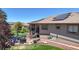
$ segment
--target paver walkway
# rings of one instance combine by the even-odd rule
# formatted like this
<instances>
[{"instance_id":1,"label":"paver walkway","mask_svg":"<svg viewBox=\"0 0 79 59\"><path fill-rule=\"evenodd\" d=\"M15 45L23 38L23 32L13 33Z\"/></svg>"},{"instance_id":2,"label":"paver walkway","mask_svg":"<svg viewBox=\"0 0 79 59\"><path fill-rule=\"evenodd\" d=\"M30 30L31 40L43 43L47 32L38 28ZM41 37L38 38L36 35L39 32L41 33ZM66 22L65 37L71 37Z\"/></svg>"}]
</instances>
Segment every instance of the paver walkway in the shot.
<instances>
[{"instance_id":1,"label":"paver walkway","mask_svg":"<svg viewBox=\"0 0 79 59\"><path fill-rule=\"evenodd\" d=\"M69 40L59 39L59 38L54 40L50 39L48 39L44 38L46 39L42 38L40 42L47 43L47 44L52 45L57 47L64 48L66 50L79 50L79 44L74 42L68 41Z\"/></svg>"}]
</instances>

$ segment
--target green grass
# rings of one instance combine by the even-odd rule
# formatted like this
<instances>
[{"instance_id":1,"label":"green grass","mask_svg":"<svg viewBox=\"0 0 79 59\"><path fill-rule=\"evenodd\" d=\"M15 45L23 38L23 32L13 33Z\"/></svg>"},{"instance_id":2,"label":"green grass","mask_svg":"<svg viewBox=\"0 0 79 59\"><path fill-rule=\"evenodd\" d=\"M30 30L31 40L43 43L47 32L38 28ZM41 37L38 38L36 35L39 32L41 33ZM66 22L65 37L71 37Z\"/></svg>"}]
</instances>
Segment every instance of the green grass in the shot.
<instances>
[{"instance_id":1,"label":"green grass","mask_svg":"<svg viewBox=\"0 0 79 59\"><path fill-rule=\"evenodd\" d=\"M39 45L33 45L32 50L61 50L63 49L53 46L41 44L37 44Z\"/></svg>"},{"instance_id":2,"label":"green grass","mask_svg":"<svg viewBox=\"0 0 79 59\"><path fill-rule=\"evenodd\" d=\"M57 48L59 47L52 46L45 44L32 44L30 45L23 45L23 48L21 48L18 46L14 46L9 50L64 50L61 48Z\"/></svg>"}]
</instances>

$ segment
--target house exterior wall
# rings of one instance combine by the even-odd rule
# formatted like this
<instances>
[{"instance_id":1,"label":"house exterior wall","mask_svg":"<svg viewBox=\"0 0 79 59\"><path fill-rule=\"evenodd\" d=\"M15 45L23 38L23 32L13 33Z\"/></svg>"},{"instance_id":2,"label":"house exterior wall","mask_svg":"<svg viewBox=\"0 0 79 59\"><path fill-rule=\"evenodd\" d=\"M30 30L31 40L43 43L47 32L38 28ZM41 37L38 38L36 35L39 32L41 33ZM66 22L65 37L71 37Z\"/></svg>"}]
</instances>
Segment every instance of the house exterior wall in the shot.
<instances>
[{"instance_id":1,"label":"house exterior wall","mask_svg":"<svg viewBox=\"0 0 79 59\"><path fill-rule=\"evenodd\" d=\"M49 28L50 28L48 24L48 30L42 30L42 25L39 25L39 29L40 29L39 33L42 34L49 34L50 32L49 33Z\"/></svg>"},{"instance_id":2,"label":"house exterior wall","mask_svg":"<svg viewBox=\"0 0 79 59\"><path fill-rule=\"evenodd\" d=\"M40 34L48 34L52 33L61 34L59 33L63 34L67 32L67 26L65 25L59 25L52 24L48 25L48 30L42 30L41 26L43 25L40 25ZM56 29L56 26L60 26L60 29Z\"/></svg>"},{"instance_id":3,"label":"house exterior wall","mask_svg":"<svg viewBox=\"0 0 79 59\"><path fill-rule=\"evenodd\" d=\"M48 34L52 33L65 36L76 39L79 39L79 31L76 35L76 33L72 33L68 32L68 25L62 24L58 25L60 24L56 25L58 24L49 24L48 26L48 30L42 30L41 26L43 25L41 25L39 26L40 30L40 34L44 35L42 34ZM57 29L56 26L60 26L60 29ZM79 25L78 24L78 26L79 26Z\"/></svg>"}]
</instances>

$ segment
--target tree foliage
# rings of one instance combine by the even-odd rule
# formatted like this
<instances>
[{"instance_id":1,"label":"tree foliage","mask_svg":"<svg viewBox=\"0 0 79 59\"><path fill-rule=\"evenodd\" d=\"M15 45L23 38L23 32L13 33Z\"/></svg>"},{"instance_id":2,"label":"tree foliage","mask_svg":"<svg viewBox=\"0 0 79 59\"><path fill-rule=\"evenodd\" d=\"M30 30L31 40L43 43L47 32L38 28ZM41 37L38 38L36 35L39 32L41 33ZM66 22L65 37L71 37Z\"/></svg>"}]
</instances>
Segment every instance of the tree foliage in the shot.
<instances>
[{"instance_id":1,"label":"tree foliage","mask_svg":"<svg viewBox=\"0 0 79 59\"><path fill-rule=\"evenodd\" d=\"M6 22L7 16L5 12L0 9L0 34L8 38L9 38L10 34L10 27L8 23Z\"/></svg>"},{"instance_id":2,"label":"tree foliage","mask_svg":"<svg viewBox=\"0 0 79 59\"><path fill-rule=\"evenodd\" d=\"M6 22L7 16L5 12L0 9L0 49L5 49L5 44L8 40L9 41L11 35L10 31L10 27L8 23Z\"/></svg>"},{"instance_id":3,"label":"tree foliage","mask_svg":"<svg viewBox=\"0 0 79 59\"><path fill-rule=\"evenodd\" d=\"M25 36L27 34L28 30L29 29L25 28L21 22L17 22L12 26L13 28L11 30L13 35L16 36Z\"/></svg>"},{"instance_id":4,"label":"tree foliage","mask_svg":"<svg viewBox=\"0 0 79 59\"><path fill-rule=\"evenodd\" d=\"M13 26L13 28L17 30L18 29L19 31L22 27L23 26L21 22L16 22Z\"/></svg>"}]
</instances>

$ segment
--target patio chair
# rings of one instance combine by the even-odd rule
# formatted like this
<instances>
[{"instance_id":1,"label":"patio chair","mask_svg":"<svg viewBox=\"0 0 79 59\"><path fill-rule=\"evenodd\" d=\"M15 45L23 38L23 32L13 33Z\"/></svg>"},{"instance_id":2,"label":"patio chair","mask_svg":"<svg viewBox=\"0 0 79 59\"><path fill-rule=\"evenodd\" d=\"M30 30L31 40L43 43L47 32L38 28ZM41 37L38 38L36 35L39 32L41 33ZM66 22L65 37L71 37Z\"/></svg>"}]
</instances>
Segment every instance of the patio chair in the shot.
<instances>
[{"instance_id":1,"label":"patio chair","mask_svg":"<svg viewBox=\"0 0 79 59\"><path fill-rule=\"evenodd\" d=\"M32 38L36 38L37 37L37 33L35 33L32 37Z\"/></svg>"}]
</instances>

